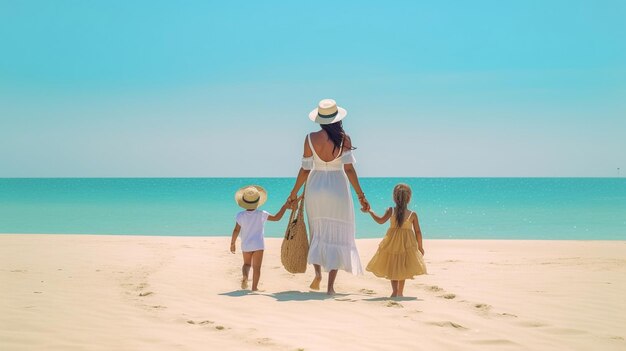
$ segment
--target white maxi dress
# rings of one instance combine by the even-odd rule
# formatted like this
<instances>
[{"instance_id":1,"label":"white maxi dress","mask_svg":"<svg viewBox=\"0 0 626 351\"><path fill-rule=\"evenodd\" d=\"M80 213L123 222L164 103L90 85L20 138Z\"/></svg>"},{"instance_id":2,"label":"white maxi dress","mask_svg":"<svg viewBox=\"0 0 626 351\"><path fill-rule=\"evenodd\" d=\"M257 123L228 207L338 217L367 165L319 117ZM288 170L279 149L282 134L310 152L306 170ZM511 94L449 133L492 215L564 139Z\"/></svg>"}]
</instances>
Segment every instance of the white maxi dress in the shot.
<instances>
[{"instance_id":1,"label":"white maxi dress","mask_svg":"<svg viewBox=\"0 0 626 351\"><path fill-rule=\"evenodd\" d=\"M351 151L341 152L338 157L329 162L321 160L314 149L309 136L307 136L308 142L314 156L303 158L302 163L303 169L310 170L306 183L305 206L309 226L310 238L310 246L308 256L308 264L319 264L324 271L336 270L343 270L357 275L363 272L355 241L355 215L349 182L344 170L344 164L356 163Z\"/></svg>"}]
</instances>

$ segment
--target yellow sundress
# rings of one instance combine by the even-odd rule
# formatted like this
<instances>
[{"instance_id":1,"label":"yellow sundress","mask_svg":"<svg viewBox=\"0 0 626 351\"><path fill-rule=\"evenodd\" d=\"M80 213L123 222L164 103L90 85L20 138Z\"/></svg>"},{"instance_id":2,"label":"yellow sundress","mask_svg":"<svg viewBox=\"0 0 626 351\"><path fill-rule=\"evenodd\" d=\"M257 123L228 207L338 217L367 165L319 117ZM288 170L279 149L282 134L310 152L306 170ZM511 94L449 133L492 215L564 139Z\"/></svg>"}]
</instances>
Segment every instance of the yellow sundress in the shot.
<instances>
[{"instance_id":1,"label":"yellow sundress","mask_svg":"<svg viewBox=\"0 0 626 351\"><path fill-rule=\"evenodd\" d=\"M378 249L368 264L366 270L371 272L378 277L385 278L391 280L399 280L412 279L417 275L427 274L426 266L422 255L418 250L418 246L417 242L410 218L413 212L409 212L404 222L401 226L397 225L395 216L392 209L392 214L390 220L390 227L385 236L379 245Z\"/></svg>"}]
</instances>

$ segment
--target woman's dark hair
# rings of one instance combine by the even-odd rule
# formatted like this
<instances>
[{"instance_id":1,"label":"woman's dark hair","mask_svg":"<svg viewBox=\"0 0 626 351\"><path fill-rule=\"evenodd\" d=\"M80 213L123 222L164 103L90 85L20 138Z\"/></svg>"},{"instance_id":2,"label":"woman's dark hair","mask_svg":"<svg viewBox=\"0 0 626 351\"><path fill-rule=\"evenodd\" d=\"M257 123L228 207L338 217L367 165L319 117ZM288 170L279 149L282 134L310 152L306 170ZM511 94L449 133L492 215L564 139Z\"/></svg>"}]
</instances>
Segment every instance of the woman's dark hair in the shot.
<instances>
[{"instance_id":1,"label":"woman's dark hair","mask_svg":"<svg viewBox=\"0 0 626 351\"><path fill-rule=\"evenodd\" d=\"M341 148L342 142L345 137L345 132L342 126L342 122L340 121L330 124L320 124L321 128L326 132L329 138L333 143L334 145L333 150L333 154L336 148L337 149ZM351 150L357 149L355 147L351 147ZM340 149L340 154L342 151Z\"/></svg>"}]
</instances>

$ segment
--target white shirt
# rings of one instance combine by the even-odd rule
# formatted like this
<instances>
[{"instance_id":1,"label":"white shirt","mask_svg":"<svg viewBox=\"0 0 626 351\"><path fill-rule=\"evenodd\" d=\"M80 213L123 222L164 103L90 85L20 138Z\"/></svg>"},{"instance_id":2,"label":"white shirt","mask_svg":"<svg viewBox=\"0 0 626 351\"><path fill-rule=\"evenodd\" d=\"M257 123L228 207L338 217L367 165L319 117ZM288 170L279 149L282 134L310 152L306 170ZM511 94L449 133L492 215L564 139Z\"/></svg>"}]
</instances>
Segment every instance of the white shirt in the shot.
<instances>
[{"instance_id":1,"label":"white shirt","mask_svg":"<svg viewBox=\"0 0 626 351\"><path fill-rule=\"evenodd\" d=\"M240 233L241 239L241 250L244 252L248 252L260 250L264 250L264 225L267 219L270 214L268 212L260 210L255 210L251 211L245 211L239 212L236 216L236 221L241 227Z\"/></svg>"}]
</instances>

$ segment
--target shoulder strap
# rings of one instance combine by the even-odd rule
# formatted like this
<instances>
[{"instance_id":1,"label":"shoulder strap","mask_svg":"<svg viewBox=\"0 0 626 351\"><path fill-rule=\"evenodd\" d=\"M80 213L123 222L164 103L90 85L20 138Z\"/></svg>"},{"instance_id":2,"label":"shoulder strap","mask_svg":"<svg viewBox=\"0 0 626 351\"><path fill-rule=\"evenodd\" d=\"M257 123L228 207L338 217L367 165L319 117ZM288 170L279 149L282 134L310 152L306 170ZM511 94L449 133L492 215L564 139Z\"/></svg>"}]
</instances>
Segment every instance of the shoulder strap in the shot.
<instances>
[{"instance_id":1,"label":"shoulder strap","mask_svg":"<svg viewBox=\"0 0 626 351\"><path fill-rule=\"evenodd\" d=\"M308 143L313 155L316 156L317 156L316 152L313 146L310 136L310 134L307 134L307 137Z\"/></svg>"},{"instance_id":2,"label":"shoulder strap","mask_svg":"<svg viewBox=\"0 0 626 351\"><path fill-rule=\"evenodd\" d=\"M335 158L336 159L337 159L342 156L343 152L343 145L344 139L342 136L342 138L339 149L340 150L338 154Z\"/></svg>"},{"instance_id":3,"label":"shoulder strap","mask_svg":"<svg viewBox=\"0 0 626 351\"><path fill-rule=\"evenodd\" d=\"M409 220L409 219L413 213L413 211L409 211L409 212L405 221L408 220Z\"/></svg>"}]
</instances>

